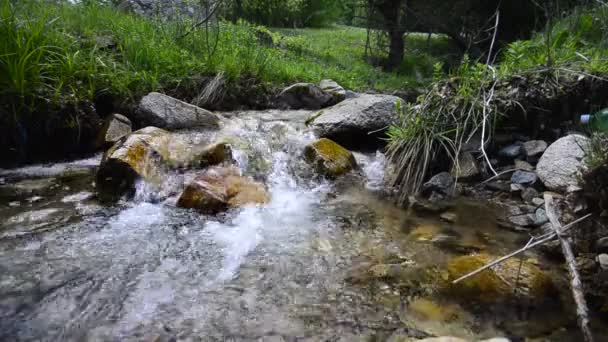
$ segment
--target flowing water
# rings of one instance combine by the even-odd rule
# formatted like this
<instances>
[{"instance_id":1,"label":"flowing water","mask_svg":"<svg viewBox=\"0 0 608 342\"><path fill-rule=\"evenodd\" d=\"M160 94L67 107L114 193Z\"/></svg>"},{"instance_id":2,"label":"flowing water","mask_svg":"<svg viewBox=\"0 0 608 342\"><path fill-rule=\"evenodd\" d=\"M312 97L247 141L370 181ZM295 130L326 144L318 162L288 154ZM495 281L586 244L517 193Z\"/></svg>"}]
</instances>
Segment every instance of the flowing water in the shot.
<instances>
[{"instance_id":1,"label":"flowing water","mask_svg":"<svg viewBox=\"0 0 608 342\"><path fill-rule=\"evenodd\" d=\"M237 163L243 172L265 182L272 199L267 205L245 207L214 218L175 207L176 195L196 171L169 173L161 191L140 182L135 197L110 206L98 203L94 195L93 172L101 157L66 163L0 171L1 194L0 221L0 341L350 341L385 340L393 336L455 335L470 338L517 335L506 322L523 318L507 316L490 318L478 309L469 311L456 299L433 297L432 284L419 281L424 268L440 266L453 256L479 249L501 253L520 245L527 237L497 229L492 211L479 204L463 202L455 210L460 219L451 225L434 218L421 218L394 206L382 192L385 160L382 154L355 154L362 170L335 183L314 178L300 155L305 145L315 139L303 123L309 113L303 111L227 113L223 129L218 132L182 132L185 137L196 142L230 137ZM382 279L359 279L358 268L371 263L398 264L408 269L413 286L399 287ZM442 303L441 311L456 312L451 318L415 314L407 303L424 296ZM411 230L420 225L434 227L455 243L411 239ZM554 325L538 324L537 335L547 335L559 330L564 337L576 330L572 319L558 319Z\"/></svg>"}]
</instances>

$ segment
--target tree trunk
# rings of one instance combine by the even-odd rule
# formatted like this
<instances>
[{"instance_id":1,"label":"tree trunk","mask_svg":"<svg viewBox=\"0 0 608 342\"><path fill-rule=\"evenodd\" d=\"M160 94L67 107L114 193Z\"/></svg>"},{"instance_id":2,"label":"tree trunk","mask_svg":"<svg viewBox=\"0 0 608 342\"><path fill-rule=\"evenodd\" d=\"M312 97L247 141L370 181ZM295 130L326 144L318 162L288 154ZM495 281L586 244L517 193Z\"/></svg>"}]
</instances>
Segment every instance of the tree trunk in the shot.
<instances>
[{"instance_id":1,"label":"tree trunk","mask_svg":"<svg viewBox=\"0 0 608 342\"><path fill-rule=\"evenodd\" d=\"M404 33L399 27L390 31L389 32L390 42L390 46L389 55L386 67L388 70L392 70L399 66L402 62L404 57Z\"/></svg>"}]
</instances>

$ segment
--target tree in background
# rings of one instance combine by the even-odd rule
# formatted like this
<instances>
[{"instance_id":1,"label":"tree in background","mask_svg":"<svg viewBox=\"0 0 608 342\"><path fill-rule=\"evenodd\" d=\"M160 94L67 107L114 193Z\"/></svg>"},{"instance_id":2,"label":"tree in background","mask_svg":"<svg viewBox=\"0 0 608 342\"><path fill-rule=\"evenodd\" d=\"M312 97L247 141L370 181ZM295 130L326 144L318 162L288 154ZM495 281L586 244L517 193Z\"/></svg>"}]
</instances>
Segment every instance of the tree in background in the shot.
<instances>
[{"instance_id":1,"label":"tree in background","mask_svg":"<svg viewBox=\"0 0 608 342\"><path fill-rule=\"evenodd\" d=\"M225 17L235 20L242 19L255 23L267 26L276 27L318 27L333 23L340 17L343 6L341 1L337 0L228 0L225 6Z\"/></svg>"}]
</instances>

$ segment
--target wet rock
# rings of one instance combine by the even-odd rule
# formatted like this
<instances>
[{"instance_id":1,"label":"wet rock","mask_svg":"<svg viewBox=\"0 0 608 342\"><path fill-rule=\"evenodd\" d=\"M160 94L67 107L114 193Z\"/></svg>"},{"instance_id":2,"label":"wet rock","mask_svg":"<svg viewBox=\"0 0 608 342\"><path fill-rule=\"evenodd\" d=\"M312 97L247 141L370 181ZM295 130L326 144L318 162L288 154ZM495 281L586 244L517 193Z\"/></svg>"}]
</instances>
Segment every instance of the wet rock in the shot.
<instances>
[{"instance_id":1,"label":"wet rock","mask_svg":"<svg viewBox=\"0 0 608 342\"><path fill-rule=\"evenodd\" d=\"M53 190L58 186L56 178L42 178L40 179L28 179L5 185L0 186L0 198L4 198L9 200L18 199L22 199L34 196L43 196L53 192Z\"/></svg>"},{"instance_id":2,"label":"wet rock","mask_svg":"<svg viewBox=\"0 0 608 342\"><path fill-rule=\"evenodd\" d=\"M285 105L292 109L321 109L331 104L334 98L332 95L324 91L320 87L310 83L296 83L284 89L278 96L278 100Z\"/></svg>"},{"instance_id":3,"label":"wet rock","mask_svg":"<svg viewBox=\"0 0 608 342\"><path fill-rule=\"evenodd\" d=\"M315 167L316 171L329 178L334 178L343 175L357 167L356 161L353 154L349 151L331 140L324 138L322 138L307 146L306 147L304 152L306 160Z\"/></svg>"},{"instance_id":4,"label":"wet rock","mask_svg":"<svg viewBox=\"0 0 608 342\"><path fill-rule=\"evenodd\" d=\"M126 117L120 114L113 114L106 119L103 126L97 139L96 146L99 147L106 147L112 145L122 138L128 135L132 132L132 125L130 120Z\"/></svg>"},{"instance_id":5,"label":"wet rock","mask_svg":"<svg viewBox=\"0 0 608 342\"><path fill-rule=\"evenodd\" d=\"M516 143L505 147L500 150L499 149L498 155L503 158L508 159L514 159L522 155L523 150L522 148L522 144L520 143Z\"/></svg>"},{"instance_id":6,"label":"wet rock","mask_svg":"<svg viewBox=\"0 0 608 342\"><path fill-rule=\"evenodd\" d=\"M515 160L514 164L515 168L526 171L534 171L535 168L529 163L525 161L519 160Z\"/></svg>"},{"instance_id":7,"label":"wet rock","mask_svg":"<svg viewBox=\"0 0 608 342\"><path fill-rule=\"evenodd\" d=\"M598 252L608 252L608 237L603 237L599 239L598 239L595 244L595 250Z\"/></svg>"},{"instance_id":8,"label":"wet rock","mask_svg":"<svg viewBox=\"0 0 608 342\"><path fill-rule=\"evenodd\" d=\"M470 342L466 340L461 338L449 336L442 336L440 337L435 337L420 339L419 339L415 341L422 342Z\"/></svg>"},{"instance_id":9,"label":"wet rock","mask_svg":"<svg viewBox=\"0 0 608 342\"><path fill-rule=\"evenodd\" d=\"M219 118L214 114L206 110L160 93L152 92L141 99L137 113L137 118L141 126L153 126L168 129L181 129L197 127L219 128Z\"/></svg>"},{"instance_id":10,"label":"wet rock","mask_svg":"<svg viewBox=\"0 0 608 342\"><path fill-rule=\"evenodd\" d=\"M342 101L346 98L346 93L345 89L336 82L332 80L328 79L329 80L322 80L319 85L321 89L325 92L329 94L333 97L332 104L336 104Z\"/></svg>"},{"instance_id":11,"label":"wet rock","mask_svg":"<svg viewBox=\"0 0 608 342\"><path fill-rule=\"evenodd\" d=\"M514 172L511 178L511 182L515 184L530 185L531 185L535 184L538 178L536 174L534 172L524 171L519 170Z\"/></svg>"},{"instance_id":12,"label":"wet rock","mask_svg":"<svg viewBox=\"0 0 608 342\"><path fill-rule=\"evenodd\" d=\"M460 295L462 299L483 302L502 302L514 297L527 299L532 303L549 299L554 289L551 278L532 263L525 261L520 265L520 260L510 259L492 268L452 285L452 281L481 267L498 258L485 254L478 254L458 257L450 261L447 266L449 289Z\"/></svg>"},{"instance_id":13,"label":"wet rock","mask_svg":"<svg viewBox=\"0 0 608 342\"><path fill-rule=\"evenodd\" d=\"M205 214L215 214L236 207L241 207L250 204L263 204L269 202L269 196L262 184L256 182L249 178L240 175L240 171L234 167L211 167L192 181L186 188L178 200L177 205L183 208L196 209Z\"/></svg>"},{"instance_id":14,"label":"wet rock","mask_svg":"<svg viewBox=\"0 0 608 342\"><path fill-rule=\"evenodd\" d=\"M435 237L439 235L442 229L439 226L430 224L422 224L417 226L412 229L408 235L409 238L414 241L432 241Z\"/></svg>"},{"instance_id":15,"label":"wet rock","mask_svg":"<svg viewBox=\"0 0 608 342\"><path fill-rule=\"evenodd\" d=\"M218 143L214 143L207 146L200 152L200 158L197 158L201 166L207 166L220 164L226 162L230 162L233 158L231 146L224 142L220 142Z\"/></svg>"},{"instance_id":16,"label":"wet rock","mask_svg":"<svg viewBox=\"0 0 608 342\"><path fill-rule=\"evenodd\" d=\"M450 196L453 194L455 183L455 179L450 173L446 172L442 172L434 176L428 181L422 185L421 192L422 195L428 197L433 193L438 193L446 196Z\"/></svg>"},{"instance_id":17,"label":"wet rock","mask_svg":"<svg viewBox=\"0 0 608 342\"><path fill-rule=\"evenodd\" d=\"M520 184L511 184L510 187L510 191L513 193L519 193L525 190L525 186L524 186Z\"/></svg>"},{"instance_id":18,"label":"wet rock","mask_svg":"<svg viewBox=\"0 0 608 342\"><path fill-rule=\"evenodd\" d=\"M522 147L524 155L528 158L534 159L535 158L540 156L546 150L548 145L545 141L541 140L533 140L523 143Z\"/></svg>"},{"instance_id":19,"label":"wet rock","mask_svg":"<svg viewBox=\"0 0 608 342\"><path fill-rule=\"evenodd\" d=\"M394 123L397 118L397 104L400 100L399 98L387 95L380 95L362 94L359 96L351 99L347 99L332 107L322 110L315 114L307 121L312 127L315 133L319 136L331 139L344 146L349 148L374 145L380 145L383 141L384 133L390 124Z\"/></svg>"},{"instance_id":20,"label":"wet rock","mask_svg":"<svg viewBox=\"0 0 608 342\"><path fill-rule=\"evenodd\" d=\"M537 172L538 176L547 188L553 191L562 192L566 192L568 189L579 188L579 183L578 173L584 168L584 160L585 151L589 144L589 138L581 135L569 135L558 140L550 145L542 156L537 166Z\"/></svg>"},{"instance_id":21,"label":"wet rock","mask_svg":"<svg viewBox=\"0 0 608 342\"><path fill-rule=\"evenodd\" d=\"M608 270L608 254L601 254L597 256L597 260L602 270Z\"/></svg>"},{"instance_id":22,"label":"wet rock","mask_svg":"<svg viewBox=\"0 0 608 342\"><path fill-rule=\"evenodd\" d=\"M537 207L544 206L545 202L544 199L537 197L535 198L533 198L531 202L533 205Z\"/></svg>"},{"instance_id":23,"label":"wet rock","mask_svg":"<svg viewBox=\"0 0 608 342\"><path fill-rule=\"evenodd\" d=\"M538 191L533 188L525 188L521 193L521 199L528 203L533 203L533 200L539 196L539 195Z\"/></svg>"},{"instance_id":24,"label":"wet rock","mask_svg":"<svg viewBox=\"0 0 608 342\"><path fill-rule=\"evenodd\" d=\"M474 178L480 174L480 170L477 161L471 152L464 152L459 155L458 159L458 163L452 169L452 174L455 178L463 180L470 180Z\"/></svg>"}]
</instances>

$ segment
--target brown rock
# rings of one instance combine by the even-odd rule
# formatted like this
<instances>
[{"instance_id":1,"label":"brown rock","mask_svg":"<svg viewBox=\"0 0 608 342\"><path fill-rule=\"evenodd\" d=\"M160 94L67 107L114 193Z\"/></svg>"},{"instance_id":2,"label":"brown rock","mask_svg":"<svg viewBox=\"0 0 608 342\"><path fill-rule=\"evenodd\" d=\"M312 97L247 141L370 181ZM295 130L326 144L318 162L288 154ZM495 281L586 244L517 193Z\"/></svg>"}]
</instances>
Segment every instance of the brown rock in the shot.
<instances>
[{"instance_id":1,"label":"brown rock","mask_svg":"<svg viewBox=\"0 0 608 342\"><path fill-rule=\"evenodd\" d=\"M357 166L356 161L352 153L338 144L326 138L322 138L305 147L305 156L307 161L314 166L319 173L329 178L335 178L349 172Z\"/></svg>"},{"instance_id":2,"label":"brown rock","mask_svg":"<svg viewBox=\"0 0 608 342\"><path fill-rule=\"evenodd\" d=\"M177 204L179 207L196 209L207 214L215 214L226 210L232 207L240 207L249 204L261 204L269 202L269 196L263 185L241 175L238 169L234 167L213 167L206 170L188 185L180 197Z\"/></svg>"}]
</instances>

